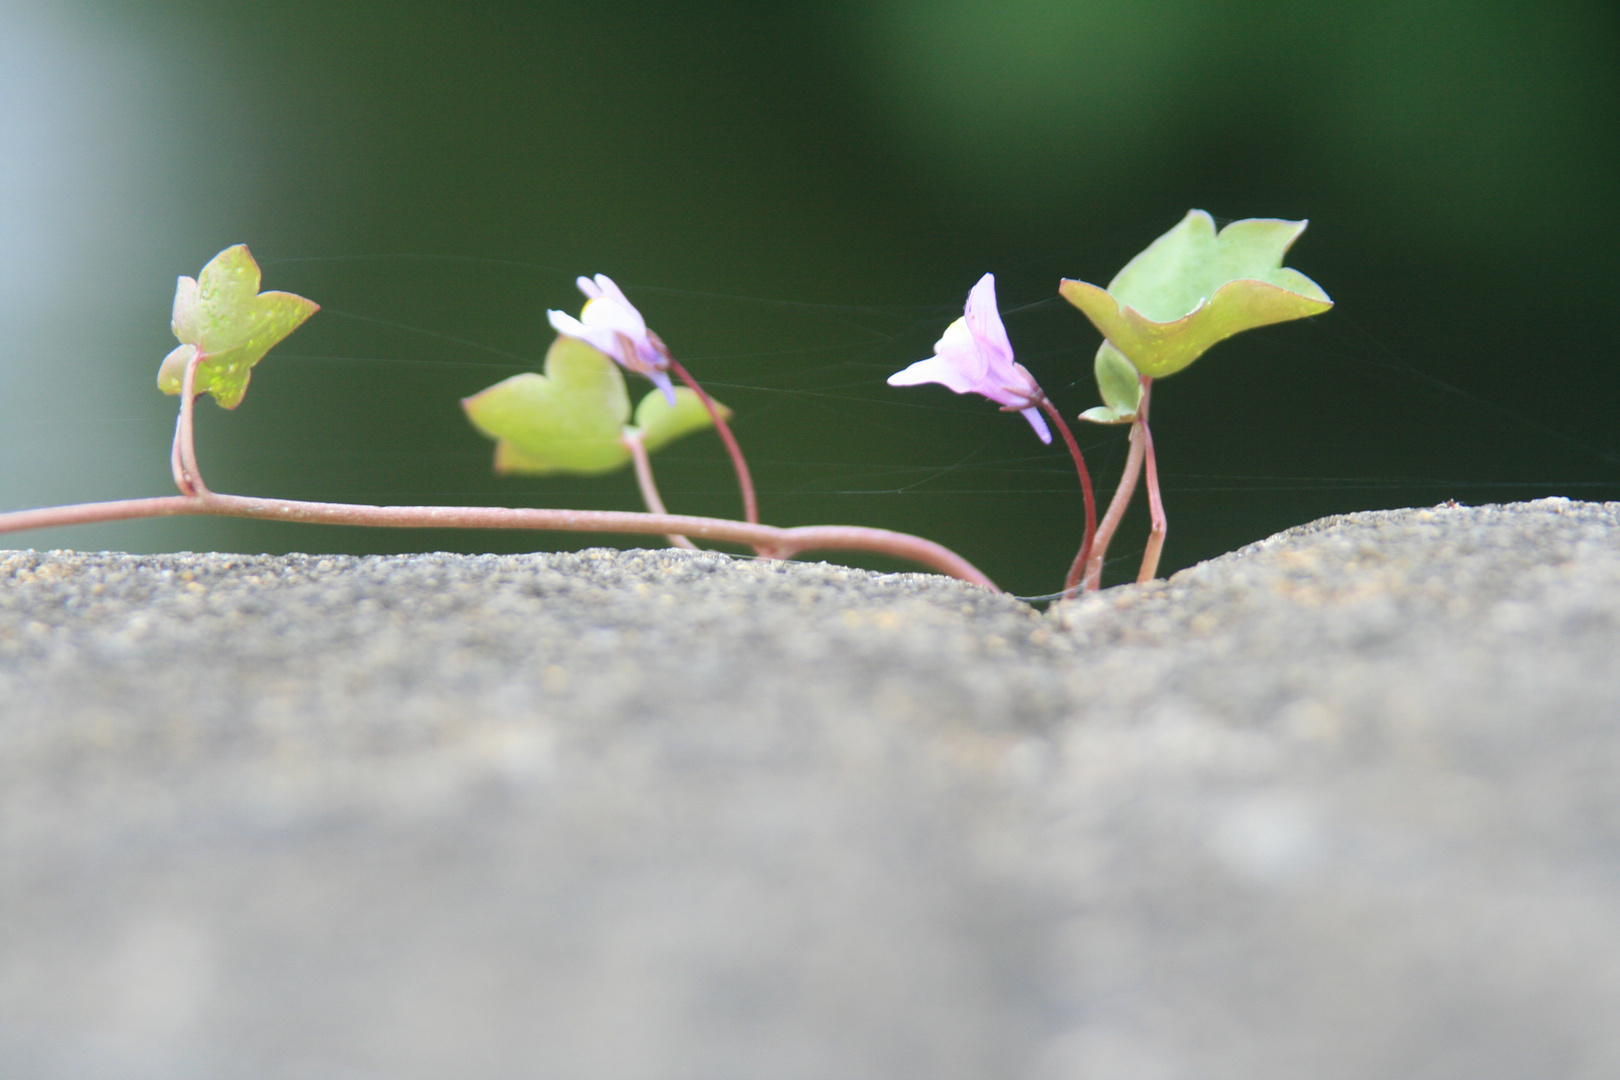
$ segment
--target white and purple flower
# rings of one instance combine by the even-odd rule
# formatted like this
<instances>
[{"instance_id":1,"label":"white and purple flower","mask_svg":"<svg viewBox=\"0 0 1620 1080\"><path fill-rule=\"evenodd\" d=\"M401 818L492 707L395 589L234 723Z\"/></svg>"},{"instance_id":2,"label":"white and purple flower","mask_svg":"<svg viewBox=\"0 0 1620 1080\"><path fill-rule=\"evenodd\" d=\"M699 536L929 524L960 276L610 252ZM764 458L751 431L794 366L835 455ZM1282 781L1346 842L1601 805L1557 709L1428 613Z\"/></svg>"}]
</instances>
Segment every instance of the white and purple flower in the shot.
<instances>
[{"instance_id":1,"label":"white and purple flower","mask_svg":"<svg viewBox=\"0 0 1620 1080\"><path fill-rule=\"evenodd\" d=\"M648 329L642 316L609 277L599 273L594 279L582 276L575 282L587 299L579 319L557 310L548 310L549 323L560 333L586 342L608 356L627 370L646 377L662 390L671 407L677 403L669 373L671 360L668 349L657 335Z\"/></svg>"},{"instance_id":2,"label":"white and purple flower","mask_svg":"<svg viewBox=\"0 0 1620 1080\"><path fill-rule=\"evenodd\" d=\"M1044 443L1051 443L1051 433L1039 407L1045 395L1028 370L1014 360L1013 351L997 309L993 274L986 273L971 290L963 317L951 323L934 347L935 355L890 376L887 383L901 387L936 382L958 393L977 393L1002 405L1006 411L1018 411L1024 416Z\"/></svg>"}]
</instances>

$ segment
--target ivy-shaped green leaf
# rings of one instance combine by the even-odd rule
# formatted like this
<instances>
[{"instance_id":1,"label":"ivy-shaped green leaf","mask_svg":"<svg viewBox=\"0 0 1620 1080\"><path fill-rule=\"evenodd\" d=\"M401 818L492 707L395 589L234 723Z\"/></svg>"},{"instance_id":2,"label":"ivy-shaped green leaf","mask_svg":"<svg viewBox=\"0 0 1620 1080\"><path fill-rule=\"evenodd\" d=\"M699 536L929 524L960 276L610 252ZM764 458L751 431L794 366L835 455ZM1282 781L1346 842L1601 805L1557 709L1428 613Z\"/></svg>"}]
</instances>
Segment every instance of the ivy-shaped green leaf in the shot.
<instances>
[{"instance_id":1,"label":"ivy-shaped green leaf","mask_svg":"<svg viewBox=\"0 0 1620 1080\"><path fill-rule=\"evenodd\" d=\"M630 461L630 454L621 441L622 428L630 417L629 399L621 369L604 354L580 339L560 335L548 350L543 367L544 373L526 372L504 380L461 402L474 427L497 442L495 466L497 472L594 474L612 471Z\"/></svg>"},{"instance_id":2,"label":"ivy-shaped green leaf","mask_svg":"<svg viewBox=\"0 0 1620 1080\"><path fill-rule=\"evenodd\" d=\"M1295 270L1280 265L1287 250L1308 223L1256 218L1233 222L1217 234L1211 216L1196 209L1127 264L1105 290L1085 282L1063 279L1059 293L1080 309L1142 374L1161 379L1189 365L1216 343L1243 330L1318 314L1329 309L1333 303L1317 284Z\"/></svg>"},{"instance_id":3,"label":"ivy-shaped green leaf","mask_svg":"<svg viewBox=\"0 0 1620 1080\"><path fill-rule=\"evenodd\" d=\"M641 430L643 444L650 453L679 438L712 426L712 418L697 394L687 387L677 387L674 391L677 403L672 407L661 391L654 391L647 394L636 408L634 425ZM729 421L732 415L731 410L716 401L715 405L722 418Z\"/></svg>"},{"instance_id":4,"label":"ivy-shaped green leaf","mask_svg":"<svg viewBox=\"0 0 1620 1080\"><path fill-rule=\"evenodd\" d=\"M244 396L254 364L320 308L318 304L294 294L275 291L260 293L261 272L245 245L235 245L218 253L202 270L197 279L183 276L178 279L171 326L181 344L164 359L157 378L160 391L172 395L181 393L185 368L192 358L200 354L194 385L197 394L211 393L220 406L233 410Z\"/></svg>"},{"instance_id":5,"label":"ivy-shaped green leaf","mask_svg":"<svg viewBox=\"0 0 1620 1080\"><path fill-rule=\"evenodd\" d=\"M1135 419L1142 394L1142 389L1138 371L1132 363L1105 339L1097 351L1094 364L1096 378L1105 406L1088 409L1080 415L1080 419L1101 424L1129 423Z\"/></svg>"},{"instance_id":6,"label":"ivy-shaped green leaf","mask_svg":"<svg viewBox=\"0 0 1620 1080\"><path fill-rule=\"evenodd\" d=\"M635 428L629 428L630 406L622 371L609 357L582 340L564 335L554 341L544 361L544 374L528 372L511 377L461 402L473 426L496 443L494 468L497 473L539 474L568 473L589 475L610 472L630 462L632 455L622 439L626 432L639 429L643 444L650 453L682 436L712 425L710 416L695 393L685 387L675 389L676 404L671 407L660 389L650 392L635 409ZM723 417L731 411L716 403Z\"/></svg>"}]
</instances>

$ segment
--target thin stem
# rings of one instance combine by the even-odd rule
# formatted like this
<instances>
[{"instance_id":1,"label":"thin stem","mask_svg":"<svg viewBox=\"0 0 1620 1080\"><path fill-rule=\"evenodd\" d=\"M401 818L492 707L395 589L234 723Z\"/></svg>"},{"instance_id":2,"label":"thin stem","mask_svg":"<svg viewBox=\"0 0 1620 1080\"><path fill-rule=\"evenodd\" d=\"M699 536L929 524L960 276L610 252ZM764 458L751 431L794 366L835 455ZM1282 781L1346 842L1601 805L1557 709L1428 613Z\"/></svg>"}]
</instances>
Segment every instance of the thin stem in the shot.
<instances>
[{"instance_id":1,"label":"thin stem","mask_svg":"<svg viewBox=\"0 0 1620 1080\"><path fill-rule=\"evenodd\" d=\"M200 498L195 496L168 496L162 497L77 504L0 513L0 533L19 532L35 529L108 522L143 518L187 515L205 513Z\"/></svg>"},{"instance_id":2,"label":"thin stem","mask_svg":"<svg viewBox=\"0 0 1620 1080\"><path fill-rule=\"evenodd\" d=\"M621 440L631 455L638 484L644 503L652 514L665 514L666 510L659 494L651 467L649 456L639 432L628 430ZM673 547L696 550L696 545L683 535L669 534L665 537Z\"/></svg>"},{"instance_id":3,"label":"thin stem","mask_svg":"<svg viewBox=\"0 0 1620 1080\"><path fill-rule=\"evenodd\" d=\"M759 518L755 490L747 464L739 445L718 406L687 370L674 358L670 357L671 368L677 375L699 398L708 412L715 427L731 458L740 488L746 522L757 525Z\"/></svg>"},{"instance_id":4,"label":"thin stem","mask_svg":"<svg viewBox=\"0 0 1620 1080\"><path fill-rule=\"evenodd\" d=\"M184 466L181 453L181 418L177 417L176 429L171 449L171 471L176 485L182 494L188 496L196 494L191 485Z\"/></svg>"},{"instance_id":5,"label":"thin stem","mask_svg":"<svg viewBox=\"0 0 1620 1080\"><path fill-rule=\"evenodd\" d=\"M1095 591L1100 588L1101 573L1107 550L1133 496L1144 463L1146 444L1143 434L1151 381L1145 376L1141 378L1143 394L1138 406L1137 417L1132 423L1129 438L1129 451L1123 472L1100 525L1086 566L1083 581L1085 591Z\"/></svg>"},{"instance_id":6,"label":"thin stem","mask_svg":"<svg viewBox=\"0 0 1620 1080\"><path fill-rule=\"evenodd\" d=\"M183 376L179 423L181 459L194 493L198 495L207 495L209 491L201 476L194 445L194 420L196 392L195 383L197 370L204 357L200 349L189 359Z\"/></svg>"},{"instance_id":7,"label":"thin stem","mask_svg":"<svg viewBox=\"0 0 1620 1080\"><path fill-rule=\"evenodd\" d=\"M177 487L183 495L189 496L207 493L207 488L200 475L194 447L194 408L196 372L203 358L201 351L194 351L184 370L176 429L171 455L171 467Z\"/></svg>"},{"instance_id":8,"label":"thin stem","mask_svg":"<svg viewBox=\"0 0 1620 1080\"><path fill-rule=\"evenodd\" d=\"M1041 400L1041 407L1054 422L1061 433L1075 463L1083 494L1085 517L1085 529L1082 542L1065 582L1065 597L1072 596L1078 586L1081 574L1094 542L1097 529L1096 503L1090 474L1076 440L1061 413L1044 395Z\"/></svg>"},{"instance_id":9,"label":"thin stem","mask_svg":"<svg viewBox=\"0 0 1620 1080\"><path fill-rule=\"evenodd\" d=\"M1095 591L1100 588L1101 572L1108 548L1135 490L1143 462L1143 447L1139 426L1133 422L1130 428L1128 457L1117 487L1101 522L1086 567L1083 581L1085 591Z\"/></svg>"},{"instance_id":10,"label":"thin stem","mask_svg":"<svg viewBox=\"0 0 1620 1080\"><path fill-rule=\"evenodd\" d=\"M181 515L206 515L307 523L409 528L497 528L649 535L678 534L710 541L745 545L785 560L809 551L858 550L904 559L953 577L997 591L997 586L972 564L944 546L909 534L856 526L813 526L784 529L752 523L682 515L530 508L357 505L243 497L205 491L193 497L176 496L84 504L0 513L0 533L76 524Z\"/></svg>"},{"instance_id":11,"label":"thin stem","mask_svg":"<svg viewBox=\"0 0 1620 1080\"><path fill-rule=\"evenodd\" d=\"M1167 531L1167 521L1163 508L1158 481L1154 445L1144 410L1138 417L1145 447L1146 476L1150 513L1151 527L1137 581L1142 584L1154 580Z\"/></svg>"}]
</instances>

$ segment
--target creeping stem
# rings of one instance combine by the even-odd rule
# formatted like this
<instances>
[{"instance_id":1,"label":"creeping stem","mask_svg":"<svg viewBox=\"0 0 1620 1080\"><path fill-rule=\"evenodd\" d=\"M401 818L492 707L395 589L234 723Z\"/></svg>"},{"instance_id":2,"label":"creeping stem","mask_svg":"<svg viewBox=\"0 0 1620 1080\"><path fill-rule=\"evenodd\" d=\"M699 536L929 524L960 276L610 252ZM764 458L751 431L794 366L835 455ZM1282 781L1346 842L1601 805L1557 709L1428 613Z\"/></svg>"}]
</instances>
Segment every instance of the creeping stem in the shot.
<instances>
[{"instance_id":1,"label":"creeping stem","mask_svg":"<svg viewBox=\"0 0 1620 1080\"><path fill-rule=\"evenodd\" d=\"M745 458L728 424L716 404L686 369L675 358L669 357L670 365L677 375L699 398L705 407L732 460L742 497L746 522L757 524L759 519L755 490Z\"/></svg>"},{"instance_id":2,"label":"creeping stem","mask_svg":"<svg viewBox=\"0 0 1620 1080\"><path fill-rule=\"evenodd\" d=\"M1081 574L1095 541L1097 530L1096 503L1091 479L1081 451L1073 434L1059 410L1043 394L1040 404L1042 409L1053 421L1061 433L1075 463L1082 490L1085 516L1085 528L1082 543L1065 581L1065 596L1072 596L1080 582Z\"/></svg>"},{"instance_id":3,"label":"creeping stem","mask_svg":"<svg viewBox=\"0 0 1620 1080\"><path fill-rule=\"evenodd\" d=\"M639 431L628 430L621 436L621 441L631 455L638 484L645 505L650 513L662 515L666 513L652 471L648 454ZM696 546L687 537L677 534L667 534L666 538L673 547L696 550Z\"/></svg>"},{"instance_id":4,"label":"creeping stem","mask_svg":"<svg viewBox=\"0 0 1620 1080\"><path fill-rule=\"evenodd\" d=\"M906 559L953 577L997 591L995 584L973 565L944 546L910 534L856 526L815 526L787 528L693 516L606 511L578 511L538 508L358 505L235 496L207 491L191 497L177 496L83 504L0 513L0 533L67 525L181 515L205 515L307 523L409 528L500 528L647 535L677 534L709 541L750 546L784 560L811 551L858 550Z\"/></svg>"},{"instance_id":5,"label":"creeping stem","mask_svg":"<svg viewBox=\"0 0 1620 1080\"><path fill-rule=\"evenodd\" d=\"M767 557L788 559L809 551L858 550L900 558L997 592L993 582L965 559L941 545L914 535L860 526L817 526L781 528L746 522L665 513L651 473L644 446L633 436L626 438L649 513L531 508L360 505L234 496L211 491L203 484L196 459L193 430L196 371L202 357L193 355L184 372L171 464L180 495L71 505L0 513L0 533L82 524L185 515L219 516L294 522L405 528L498 528L665 536L677 546L695 547L687 537L746 546ZM752 485L740 452L716 406L677 362L673 368L700 397L733 454L750 516L756 516Z\"/></svg>"},{"instance_id":6,"label":"creeping stem","mask_svg":"<svg viewBox=\"0 0 1620 1080\"><path fill-rule=\"evenodd\" d=\"M784 529L748 522L653 512L576 511L540 508L357 505L235 496L212 492L199 479L192 438L195 360L184 375L176 436L171 455L177 486L191 493L174 496L80 504L0 513L0 533L82 524L185 515L219 516L294 522L405 528L497 528L689 537L746 546L774 558L788 559L809 551L858 550L900 558L999 592L992 581L965 559L941 545L913 535L860 526L811 526ZM642 492L652 506L662 509L648 469ZM646 456L631 449L641 479Z\"/></svg>"}]
</instances>

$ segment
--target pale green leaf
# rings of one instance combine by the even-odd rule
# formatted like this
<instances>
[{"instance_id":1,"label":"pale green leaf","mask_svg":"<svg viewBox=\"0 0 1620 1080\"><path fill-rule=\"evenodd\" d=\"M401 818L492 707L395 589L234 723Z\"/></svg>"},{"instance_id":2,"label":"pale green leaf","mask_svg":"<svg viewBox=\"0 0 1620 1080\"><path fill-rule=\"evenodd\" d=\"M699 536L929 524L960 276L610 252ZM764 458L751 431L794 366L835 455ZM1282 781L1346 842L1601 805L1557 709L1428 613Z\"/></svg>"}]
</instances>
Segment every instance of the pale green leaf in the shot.
<instances>
[{"instance_id":1,"label":"pale green leaf","mask_svg":"<svg viewBox=\"0 0 1620 1080\"><path fill-rule=\"evenodd\" d=\"M1079 419L1098 424L1124 424L1133 422L1135 418L1134 410L1126 412L1107 407L1098 406L1088 409L1079 415Z\"/></svg>"},{"instance_id":2,"label":"pale green leaf","mask_svg":"<svg viewBox=\"0 0 1620 1080\"><path fill-rule=\"evenodd\" d=\"M1140 403L1142 388L1138 372L1128 359L1105 339L1098 349L1094 363L1095 374L1101 396L1109 411L1119 416L1134 417Z\"/></svg>"},{"instance_id":3,"label":"pale green leaf","mask_svg":"<svg viewBox=\"0 0 1620 1080\"><path fill-rule=\"evenodd\" d=\"M1317 284L1293 269L1280 266L1287 249L1306 227L1306 223L1257 218L1233 222L1217 234L1209 214L1195 210L1126 265L1105 290L1089 283L1064 279L1059 288L1142 373L1158 379L1185 368L1216 343L1243 330L1318 314L1329 309L1333 303Z\"/></svg>"},{"instance_id":4,"label":"pale green leaf","mask_svg":"<svg viewBox=\"0 0 1620 1080\"><path fill-rule=\"evenodd\" d=\"M635 426L641 430L644 447L651 453L683 436L712 426L712 418L696 393L687 387L679 387L674 390L677 404L671 406L660 389L648 393L638 405L635 414ZM723 419L730 420L732 412L716 400L715 404Z\"/></svg>"},{"instance_id":5,"label":"pale green leaf","mask_svg":"<svg viewBox=\"0 0 1620 1080\"><path fill-rule=\"evenodd\" d=\"M185 368L198 351L194 344L181 344L167 354L160 366L158 377L159 388L166 394L179 394L182 389Z\"/></svg>"},{"instance_id":6,"label":"pale green leaf","mask_svg":"<svg viewBox=\"0 0 1620 1080\"><path fill-rule=\"evenodd\" d=\"M287 292L259 292L260 270L245 245L235 245L220 252L204 267L196 280L184 276L178 280L172 316L172 329L183 346L194 346L199 359L194 384L195 393L211 393L222 407L232 409L243 399L253 365L320 308L314 302ZM171 352L160 367L158 386L166 394L180 394L185 366L192 354L181 349Z\"/></svg>"},{"instance_id":7,"label":"pale green leaf","mask_svg":"<svg viewBox=\"0 0 1620 1080\"><path fill-rule=\"evenodd\" d=\"M495 468L497 472L594 474L613 471L631 460L621 438L630 413L629 400L620 368L604 354L579 339L559 336L548 351L543 374L525 371L462 401L469 419L480 432L497 441Z\"/></svg>"},{"instance_id":8,"label":"pale green leaf","mask_svg":"<svg viewBox=\"0 0 1620 1080\"><path fill-rule=\"evenodd\" d=\"M495 446L494 463L494 471L498 474L526 473L535 474L550 473L560 471L544 459L532 456L517 448L509 439L498 439Z\"/></svg>"}]
</instances>

